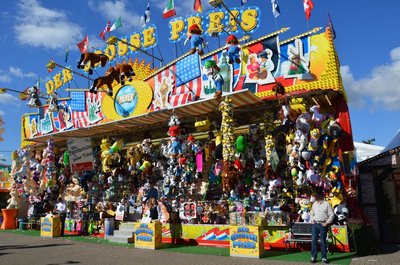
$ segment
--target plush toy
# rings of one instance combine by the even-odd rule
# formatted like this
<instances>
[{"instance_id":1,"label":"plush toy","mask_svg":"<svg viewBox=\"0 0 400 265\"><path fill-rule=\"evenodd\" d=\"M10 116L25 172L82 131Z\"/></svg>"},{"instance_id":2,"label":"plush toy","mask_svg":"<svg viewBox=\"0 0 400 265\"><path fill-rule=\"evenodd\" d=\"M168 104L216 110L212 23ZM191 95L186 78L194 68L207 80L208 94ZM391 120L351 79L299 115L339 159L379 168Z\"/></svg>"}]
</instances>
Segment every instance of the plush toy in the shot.
<instances>
[{"instance_id":1,"label":"plush toy","mask_svg":"<svg viewBox=\"0 0 400 265\"><path fill-rule=\"evenodd\" d=\"M57 91L56 93L55 91L50 94L50 100L48 110L50 112L57 112L59 111L59 107L57 103L58 99L57 101L57 95L58 97Z\"/></svg>"},{"instance_id":2,"label":"plush toy","mask_svg":"<svg viewBox=\"0 0 400 265\"><path fill-rule=\"evenodd\" d=\"M310 112L313 113L312 116L311 120L314 122L314 126L317 127L317 126L319 127L322 123L325 118L325 116L319 112L320 107L317 105L315 105L310 108Z\"/></svg>"},{"instance_id":3,"label":"plush toy","mask_svg":"<svg viewBox=\"0 0 400 265\"><path fill-rule=\"evenodd\" d=\"M308 198L301 198L299 199L298 200L298 204L300 205L300 209L298 213L299 214L300 214L302 220L307 223L311 222L311 215L310 213L312 204Z\"/></svg>"},{"instance_id":4,"label":"plush toy","mask_svg":"<svg viewBox=\"0 0 400 265\"><path fill-rule=\"evenodd\" d=\"M204 54L203 47L205 44L205 39L201 36L202 32L202 31L198 25L196 24L194 24L189 27L189 32L187 36L187 38L184 43L186 45L188 41L190 41L191 49L188 53L193 54L197 51L199 52L197 53L201 56Z\"/></svg>"},{"instance_id":5,"label":"plush toy","mask_svg":"<svg viewBox=\"0 0 400 265\"><path fill-rule=\"evenodd\" d=\"M131 83L132 79L132 77L136 75L135 74L132 67L129 63L123 63L121 64L116 64L115 69L119 74L119 81L123 86L125 83L125 78L129 78L128 79Z\"/></svg>"},{"instance_id":6,"label":"plush toy","mask_svg":"<svg viewBox=\"0 0 400 265\"><path fill-rule=\"evenodd\" d=\"M237 64L240 64L241 60L240 59L240 52L239 41L235 35L229 35L226 40L226 43L228 47L227 50L228 58L229 58L228 62L229 64L233 64L234 60Z\"/></svg>"},{"instance_id":7,"label":"plush toy","mask_svg":"<svg viewBox=\"0 0 400 265\"><path fill-rule=\"evenodd\" d=\"M332 138L336 139L340 137L342 132L342 129L336 120L332 118L329 118L322 123L321 127L327 135L331 136Z\"/></svg>"},{"instance_id":8,"label":"plush toy","mask_svg":"<svg viewBox=\"0 0 400 265\"><path fill-rule=\"evenodd\" d=\"M93 81L93 85L90 87L89 92L92 93L96 94L101 87L105 85L108 89L108 94L111 98L112 94L113 96L112 87L114 80L119 81L119 74L114 67L110 67L107 71L105 76L102 76L97 78Z\"/></svg>"},{"instance_id":9,"label":"plush toy","mask_svg":"<svg viewBox=\"0 0 400 265\"><path fill-rule=\"evenodd\" d=\"M314 152L318 150L318 142L321 135L320 130L317 128L315 128L310 131L310 141L308 146L308 150L309 150Z\"/></svg>"},{"instance_id":10,"label":"plush toy","mask_svg":"<svg viewBox=\"0 0 400 265\"><path fill-rule=\"evenodd\" d=\"M35 86L31 86L33 87L28 88L27 92L29 93L29 97L30 99L28 103L27 104L28 107L33 108L39 108L43 105L42 104L39 97L39 89Z\"/></svg>"},{"instance_id":11,"label":"plush toy","mask_svg":"<svg viewBox=\"0 0 400 265\"><path fill-rule=\"evenodd\" d=\"M153 147L151 139L147 138L148 139L144 139L141 145L142 151L145 154L151 154L152 152L152 147Z\"/></svg>"},{"instance_id":12,"label":"plush toy","mask_svg":"<svg viewBox=\"0 0 400 265\"><path fill-rule=\"evenodd\" d=\"M338 225L346 225L348 216L349 216L349 212L348 208L344 205L342 204L338 204L334 209L335 217L333 223L333 224Z\"/></svg>"},{"instance_id":13,"label":"plush toy","mask_svg":"<svg viewBox=\"0 0 400 265\"><path fill-rule=\"evenodd\" d=\"M344 199L342 194L341 193L340 189L339 189L336 187L335 187L330 191L328 199L327 200L333 208L334 208L343 202Z\"/></svg>"},{"instance_id":14,"label":"plush toy","mask_svg":"<svg viewBox=\"0 0 400 265\"><path fill-rule=\"evenodd\" d=\"M124 143L124 141L122 139L118 139L120 140L115 141L111 147L110 146L109 152L112 154L119 152L119 150L123 147Z\"/></svg>"},{"instance_id":15,"label":"plush toy","mask_svg":"<svg viewBox=\"0 0 400 265\"><path fill-rule=\"evenodd\" d=\"M126 156L129 161L129 165L131 166L135 166L137 162L138 163L141 160L142 156L142 145L138 144L137 145L131 146L127 151Z\"/></svg>"},{"instance_id":16,"label":"plush toy","mask_svg":"<svg viewBox=\"0 0 400 265\"><path fill-rule=\"evenodd\" d=\"M204 65L205 71L207 76L212 79L216 88L216 93L215 91L214 98L216 99L220 99L222 95L222 88L224 84L224 80L221 74L220 73L220 69L217 65L215 61L216 60L209 60L205 62L205 67Z\"/></svg>"},{"instance_id":17,"label":"plush toy","mask_svg":"<svg viewBox=\"0 0 400 265\"><path fill-rule=\"evenodd\" d=\"M89 73L91 75L93 74L93 70L97 63L100 63L103 68L107 63L109 59L107 55L94 53L92 52L87 52L82 54L81 53L81 57L77 65L77 68L84 69L86 63L90 62L90 66Z\"/></svg>"},{"instance_id":18,"label":"plush toy","mask_svg":"<svg viewBox=\"0 0 400 265\"><path fill-rule=\"evenodd\" d=\"M12 197L7 200L8 206L7 205L6 209L13 209L18 208L19 196L19 195L18 191L14 188L12 189L11 190L9 194Z\"/></svg>"},{"instance_id":19,"label":"plush toy","mask_svg":"<svg viewBox=\"0 0 400 265\"><path fill-rule=\"evenodd\" d=\"M235 145L236 143L236 149L239 153L244 154L247 148L247 139L245 135L241 135L237 137L236 141Z\"/></svg>"}]
</instances>

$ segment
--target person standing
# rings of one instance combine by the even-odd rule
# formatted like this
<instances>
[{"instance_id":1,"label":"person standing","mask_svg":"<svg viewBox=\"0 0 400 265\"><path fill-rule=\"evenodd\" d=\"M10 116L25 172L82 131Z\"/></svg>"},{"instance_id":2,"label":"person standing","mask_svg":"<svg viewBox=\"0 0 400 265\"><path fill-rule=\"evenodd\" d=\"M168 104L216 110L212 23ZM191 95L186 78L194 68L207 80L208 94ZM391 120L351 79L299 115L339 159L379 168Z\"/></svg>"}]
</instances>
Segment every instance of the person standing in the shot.
<instances>
[{"instance_id":1,"label":"person standing","mask_svg":"<svg viewBox=\"0 0 400 265\"><path fill-rule=\"evenodd\" d=\"M66 204L64 200L60 197L61 198L58 198L56 206L56 210L60 216L61 225L61 229L60 236L63 237L64 235L65 224L66 216Z\"/></svg>"},{"instance_id":2,"label":"person standing","mask_svg":"<svg viewBox=\"0 0 400 265\"><path fill-rule=\"evenodd\" d=\"M332 208L330 204L324 200L323 193L319 191L315 197L316 201L313 203L311 212L312 228L312 234L311 257L311 263L317 263L318 241L318 237L320 237L321 247L321 252L322 262L326 264L328 263L327 256L327 246L326 241L329 224L333 221L334 217L334 213Z\"/></svg>"}]
</instances>

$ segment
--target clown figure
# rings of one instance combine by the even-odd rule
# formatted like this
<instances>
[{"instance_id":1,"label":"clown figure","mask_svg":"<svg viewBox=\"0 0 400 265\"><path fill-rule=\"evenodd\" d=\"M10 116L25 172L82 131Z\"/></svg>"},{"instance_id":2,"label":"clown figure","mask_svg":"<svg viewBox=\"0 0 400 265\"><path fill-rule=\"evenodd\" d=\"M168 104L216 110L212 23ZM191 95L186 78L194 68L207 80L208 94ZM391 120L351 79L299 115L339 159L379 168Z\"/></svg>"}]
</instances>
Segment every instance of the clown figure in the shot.
<instances>
[{"instance_id":1,"label":"clown figure","mask_svg":"<svg viewBox=\"0 0 400 265\"><path fill-rule=\"evenodd\" d=\"M216 93L215 91L214 98L216 99L220 99L222 95L222 89L224 82L224 80L221 74L220 73L220 69L217 65L215 61L216 60L209 60L205 62L205 71L207 76L212 79L216 88Z\"/></svg>"},{"instance_id":2,"label":"clown figure","mask_svg":"<svg viewBox=\"0 0 400 265\"><path fill-rule=\"evenodd\" d=\"M234 60L238 65L241 62L240 57L240 51L239 42L236 36L234 35L229 35L227 39L226 38L226 43L228 47L227 49L227 53L229 58L228 62L229 64L233 64Z\"/></svg>"},{"instance_id":3,"label":"clown figure","mask_svg":"<svg viewBox=\"0 0 400 265\"><path fill-rule=\"evenodd\" d=\"M191 40L190 41L191 49L188 53L193 54L198 50L198 54L201 56L204 54L203 47L205 40L201 35L202 34L202 30L200 28L197 24L194 24L189 27L189 32L184 44L186 45L187 41Z\"/></svg>"}]
</instances>

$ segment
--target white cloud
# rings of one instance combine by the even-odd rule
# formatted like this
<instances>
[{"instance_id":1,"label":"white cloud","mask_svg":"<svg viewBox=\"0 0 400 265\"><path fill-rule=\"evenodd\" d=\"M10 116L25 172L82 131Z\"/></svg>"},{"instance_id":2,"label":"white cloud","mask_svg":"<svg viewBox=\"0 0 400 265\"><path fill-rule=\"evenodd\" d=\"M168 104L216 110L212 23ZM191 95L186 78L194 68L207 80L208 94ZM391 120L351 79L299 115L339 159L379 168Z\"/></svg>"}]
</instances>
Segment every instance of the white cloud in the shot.
<instances>
[{"instance_id":1,"label":"white cloud","mask_svg":"<svg viewBox=\"0 0 400 265\"><path fill-rule=\"evenodd\" d=\"M106 25L106 20L110 20L112 25L119 16L122 18L122 24L123 26L122 31L129 32L133 29L141 28L140 19L142 15L136 12L131 12L128 10L137 9L133 5L132 8L127 7L129 1L123 0L108 0L100 3L97 1L89 1L89 7L94 10L100 13L106 19L105 22Z\"/></svg>"},{"instance_id":2,"label":"white cloud","mask_svg":"<svg viewBox=\"0 0 400 265\"><path fill-rule=\"evenodd\" d=\"M4 116L5 112L4 114L4 111L0 110L0 115L3 116Z\"/></svg>"},{"instance_id":3,"label":"white cloud","mask_svg":"<svg viewBox=\"0 0 400 265\"><path fill-rule=\"evenodd\" d=\"M18 97L17 97L8 93L4 93L6 94L0 94L0 103L3 104L10 104L19 106L21 101Z\"/></svg>"},{"instance_id":4,"label":"white cloud","mask_svg":"<svg viewBox=\"0 0 400 265\"><path fill-rule=\"evenodd\" d=\"M61 11L49 9L42 6L40 2L36 0L21 0L18 5L17 18L17 22L14 28L14 31L17 39L21 44L52 49L65 48L68 43L76 43L76 40L82 38L81 27L69 21L65 13Z\"/></svg>"},{"instance_id":5,"label":"white cloud","mask_svg":"<svg viewBox=\"0 0 400 265\"><path fill-rule=\"evenodd\" d=\"M9 67L9 73L19 78L35 78L38 76L35 73L31 72L24 73L21 69L17 67L11 67L13 66Z\"/></svg>"},{"instance_id":6,"label":"white cloud","mask_svg":"<svg viewBox=\"0 0 400 265\"><path fill-rule=\"evenodd\" d=\"M373 102L370 106L371 109L383 108L389 110L400 110L400 46L390 51L390 61L388 64L380 65L374 68L368 76L358 80L356 80L352 74L349 66L341 66L341 73L344 85L349 99L349 103L355 107L364 107L368 101Z\"/></svg>"},{"instance_id":7,"label":"white cloud","mask_svg":"<svg viewBox=\"0 0 400 265\"><path fill-rule=\"evenodd\" d=\"M11 78L8 73L4 72L5 71L0 71L0 82L6 83L10 83L12 79Z\"/></svg>"}]
</instances>

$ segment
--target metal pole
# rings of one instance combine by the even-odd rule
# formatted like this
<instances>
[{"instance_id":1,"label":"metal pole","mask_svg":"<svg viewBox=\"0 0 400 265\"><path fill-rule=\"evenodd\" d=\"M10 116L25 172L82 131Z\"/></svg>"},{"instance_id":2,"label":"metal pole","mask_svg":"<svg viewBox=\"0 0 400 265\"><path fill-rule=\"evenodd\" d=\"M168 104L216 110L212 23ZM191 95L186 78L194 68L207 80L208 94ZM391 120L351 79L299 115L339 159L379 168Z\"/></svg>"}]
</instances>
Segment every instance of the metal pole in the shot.
<instances>
[{"instance_id":1,"label":"metal pole","mask_svg":"<svg viewBox=\"0 0 400 265\"><path fill-rule=\"evenodd\" d=\"M226 5L223 1L221 3L222 5L228 12L232 17L239 27L244 31L245 35L249 37L251 40L252 36L245 30L244 30L240 23L231 11Z\"/></svg>"},{"instance_id":2,"label":"metal pole","mask_svg":"<svg viewBox=\"0 0 400 265\"><path fill-rule=\"evenodd\" d=\"M163 62L163 59L161 59L155 56L140 48L136 46L132 45L132 44L118 38L116 38L117 40L123 42L121 43L125 43L125 44L134 48L151 57L160 61L161 62Z\"/></svg>"},{"instance_id":3,"label":"metal pole","mask_svg":"<svg viewBox=\"0 0 400 265\"><path fill-rule=\"evenodd\" d=\"M61 68L66 69L77 75L85 78L91 81L94 81L94 79L92 79L82 74L75 71L70 68L65 67L59 64L54 62L55 65Z\"/></svg>"}]
</instances>

